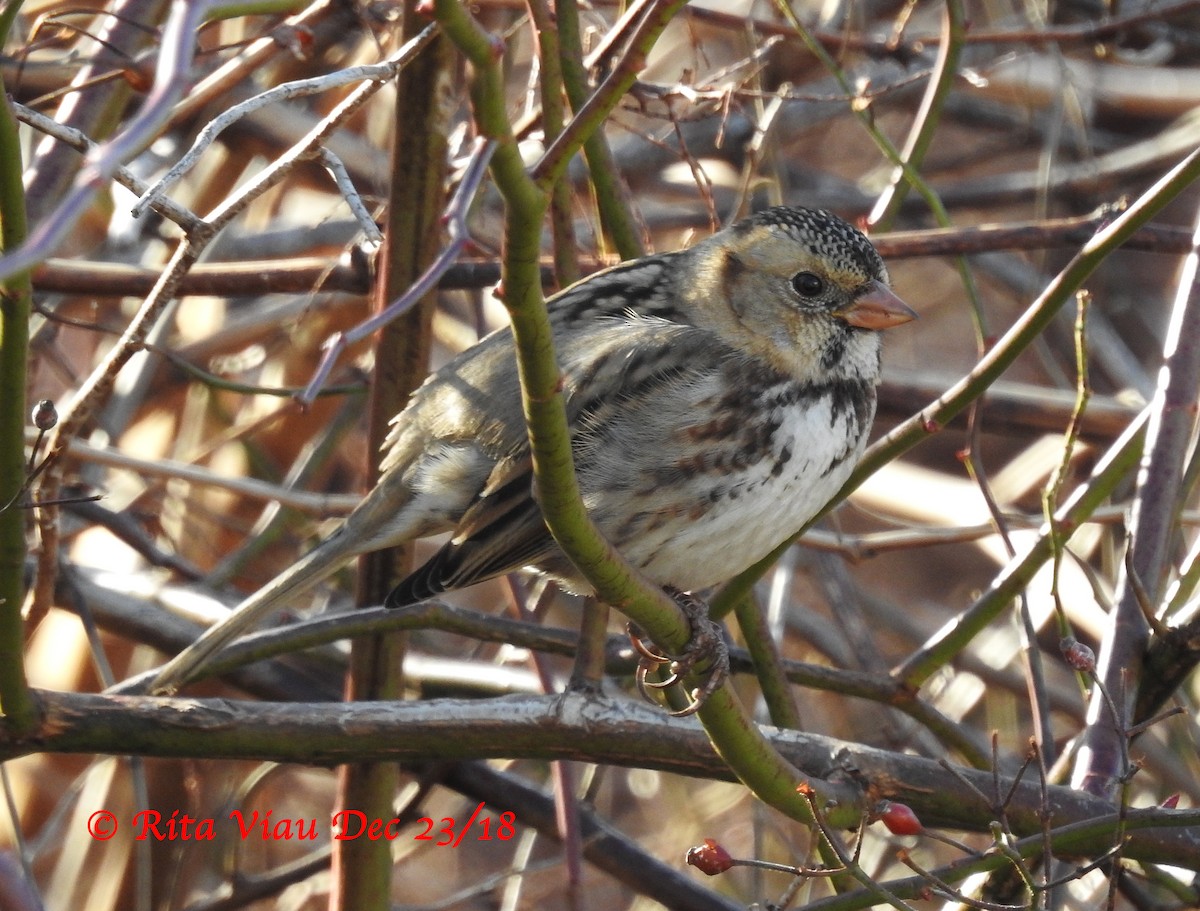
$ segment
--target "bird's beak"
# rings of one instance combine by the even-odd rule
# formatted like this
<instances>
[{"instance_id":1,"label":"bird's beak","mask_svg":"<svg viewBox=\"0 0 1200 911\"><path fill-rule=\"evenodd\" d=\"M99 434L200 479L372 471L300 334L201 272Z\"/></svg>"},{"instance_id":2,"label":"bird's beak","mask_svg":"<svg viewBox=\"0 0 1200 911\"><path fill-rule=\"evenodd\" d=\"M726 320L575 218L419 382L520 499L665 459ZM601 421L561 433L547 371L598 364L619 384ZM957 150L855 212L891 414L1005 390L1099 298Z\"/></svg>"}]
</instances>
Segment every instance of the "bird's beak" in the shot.
<instances>
[{"instance_id":1,"label":"bird's beak","mask_svg":"<svg viewBox=\"0 0 1200 911\"><path fill-rule=\"evenodd\" d=\"M849 306L835 314L851 326L874 330L882 330L897 326L917 318L917 314L880 281L872 281L866 293L860 296Z\"/></svg>"}]
</instances>

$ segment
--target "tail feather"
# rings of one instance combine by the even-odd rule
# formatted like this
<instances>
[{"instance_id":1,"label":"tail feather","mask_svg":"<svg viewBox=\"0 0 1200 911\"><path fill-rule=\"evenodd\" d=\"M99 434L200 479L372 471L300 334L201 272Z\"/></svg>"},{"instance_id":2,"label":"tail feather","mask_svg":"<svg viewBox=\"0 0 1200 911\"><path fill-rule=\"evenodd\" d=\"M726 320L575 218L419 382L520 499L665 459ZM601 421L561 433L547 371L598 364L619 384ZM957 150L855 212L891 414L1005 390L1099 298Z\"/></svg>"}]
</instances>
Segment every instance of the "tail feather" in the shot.
<instances>
[{"instance_id":1,"label":"tail feather","mask_svg":"<svg viewBox=\"0 0 1200 911\"><path fill-rule=\"evenodd\" d=\"M469 539L461 541L448 541L427 561L407 576L393 589L384 602L384 607L406 607L434 597L492 579L520 568L527 562L523 551L511 552L511 538L508 549L497 549L490 539L478 540ZM544 531L541 537L550 538L550 533ZM535 562L531 556L528 563Z\"/></svg>"},{"instance_id":2,"label":"tail feather","mask_svg":"<svg viewBox=\"0 0 1200 911\"><path fill-rule=\"evenodd\" d=\"M171 694L194 678L198 669L207 659L268 614L322 581L359 553L351 535L335 533L292 566L232 609L229 615L205 631L198 639L163 666L146 688L151 694Z\"/></svg>"},{"instance_id":3,"label":"tail feather","mask_svg":"<svg viewBox=\"0 0 1200 911\"><path fill-rule=\"evenodd\" d=\"M444 593L452 587L448 584L444 565L446 561L446 549L442 548L424 564L406 577L391 591L385 600L385 606L390 609L396 609L416 604Z\"/></svg>"},{"instance_id":4,"label":"tail feather","mask_svg":"<svg viewBox=\"0 0 1200 911\"><path fill-rule=\"evenodd\" d=\"M394 609L420 603L430 598L490 579L500 574L496 573L464 577L462 571L462 552L465 546L469 552L471 546L448 543L439 548L437 552L400 581L384 601L384 606Z\"/></svg>"}]
</instances>

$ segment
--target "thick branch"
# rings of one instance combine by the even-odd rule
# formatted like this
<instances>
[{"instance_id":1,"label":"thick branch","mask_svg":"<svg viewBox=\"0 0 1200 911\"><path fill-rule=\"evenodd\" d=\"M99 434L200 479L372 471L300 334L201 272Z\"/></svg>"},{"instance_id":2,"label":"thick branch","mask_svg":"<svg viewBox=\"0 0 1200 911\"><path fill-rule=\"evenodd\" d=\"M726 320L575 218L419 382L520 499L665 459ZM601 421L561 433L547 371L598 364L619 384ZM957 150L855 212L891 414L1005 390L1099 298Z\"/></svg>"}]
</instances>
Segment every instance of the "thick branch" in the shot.
<instances>
[{"instance_id":1,"label":"thick branch","mask_svg":"<svg viewBox=\"0 0 1200 911\"><path fill-rule=\"evenodd\" d=\"M373 702L297 704L37 692L46 718L28 737L0 736L0 759L42 751L226 759L252 759L322 765L359 761L415 762L442 759L497 758L566 759L659 770L705 778L729 779L730 773L695 720L670 718L657 709L629 700L612 700L595 694L390 703ZM985 831L996 810L981 795L993 794L997 781L990 772L955 768L953 775L936 761L797 732L773 732L772 743L799 768L813 775L851 766L870 784L870 797L908 802L926 825ZM1080 822L1100 823L1089 840L1071 845L1078 855L1099 855L1109 848L1118 824L1107 803L1064 787L1042 787L1028 778L1017 785L1005 815L1016 835L1034 835L1042 832L1041 808L1049 807L1054 827ZM1125 855L1200 870L1200 811L1145 810L1155 828L1132 828ZM829 814L832 825L853 825L857 820L836 809ZM846 784L845 806L853 806L857 788ZM1000 776L999 790L1006 794L1013 782Z\"/></svg>"}]
</instances>

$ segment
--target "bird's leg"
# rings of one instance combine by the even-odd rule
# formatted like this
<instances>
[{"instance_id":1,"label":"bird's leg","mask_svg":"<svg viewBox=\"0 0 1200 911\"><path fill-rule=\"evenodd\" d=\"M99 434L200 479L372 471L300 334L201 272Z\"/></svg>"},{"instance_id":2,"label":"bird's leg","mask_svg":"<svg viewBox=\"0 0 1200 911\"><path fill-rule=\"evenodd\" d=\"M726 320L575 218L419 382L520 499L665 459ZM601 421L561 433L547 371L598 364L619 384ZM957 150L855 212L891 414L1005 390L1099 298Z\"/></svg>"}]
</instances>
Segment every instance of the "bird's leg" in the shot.
<instances>
[{"instance_id":1,"label":"bird's leg","mask_svg":"<svg viewBox=\"0 0 1200 911\"><path fill-rule=\"evenodd\" d=\"M631 624L628 630L633 646L640 656L636 677L638 689L647 699L651 699L648 689L664 689L678 683L698 665L708 664L706 682L690 694L688 706L671 714L680 717L694 714L729 675L730 669L729 655L719 625L710 619L707 604L692 594L668 587L664 590L679 606L688 618L692 631L692 635L682 655L675 657L666 655L647 645L636 628ZM649 672L667 664L670 674L665 680L654 682L647 680Z\"/></svg>"}]
</instances>

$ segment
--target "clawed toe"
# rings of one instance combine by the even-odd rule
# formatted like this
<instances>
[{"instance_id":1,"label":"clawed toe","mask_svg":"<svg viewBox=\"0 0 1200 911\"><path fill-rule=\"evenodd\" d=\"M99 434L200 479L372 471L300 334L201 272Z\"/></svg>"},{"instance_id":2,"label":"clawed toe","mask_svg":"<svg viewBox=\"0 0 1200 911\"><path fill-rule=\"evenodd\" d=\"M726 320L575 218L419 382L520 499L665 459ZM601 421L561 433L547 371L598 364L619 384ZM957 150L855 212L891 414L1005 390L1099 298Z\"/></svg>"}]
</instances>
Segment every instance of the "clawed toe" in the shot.
<instances>
[{"instance_id":1,"label":"clawed toe","mask_svg":"<svg viewBox=\"0 0 1200 911\"><path fill-rule=\"evenodd\" d=\"M729 655L718 624L709 618L707 605L692 594L669 588L665 590L680 607L688 617L692 630L692 635L682 655L674 657L665 654L645 642L639 631L631 624L627 629L633 646L640 657L635 679L639 690L648 701L655 701L649 690L663 690L679 683L697 667L705 667L705 679L703 685L694 689L689 695L689 702L684 708L670 713L679 718L696 713L708 698L724 683L730 672ZM669 668L669 676L659 681L648 680L649 673L665 665Z\"/></svg>"}]
</instances>

